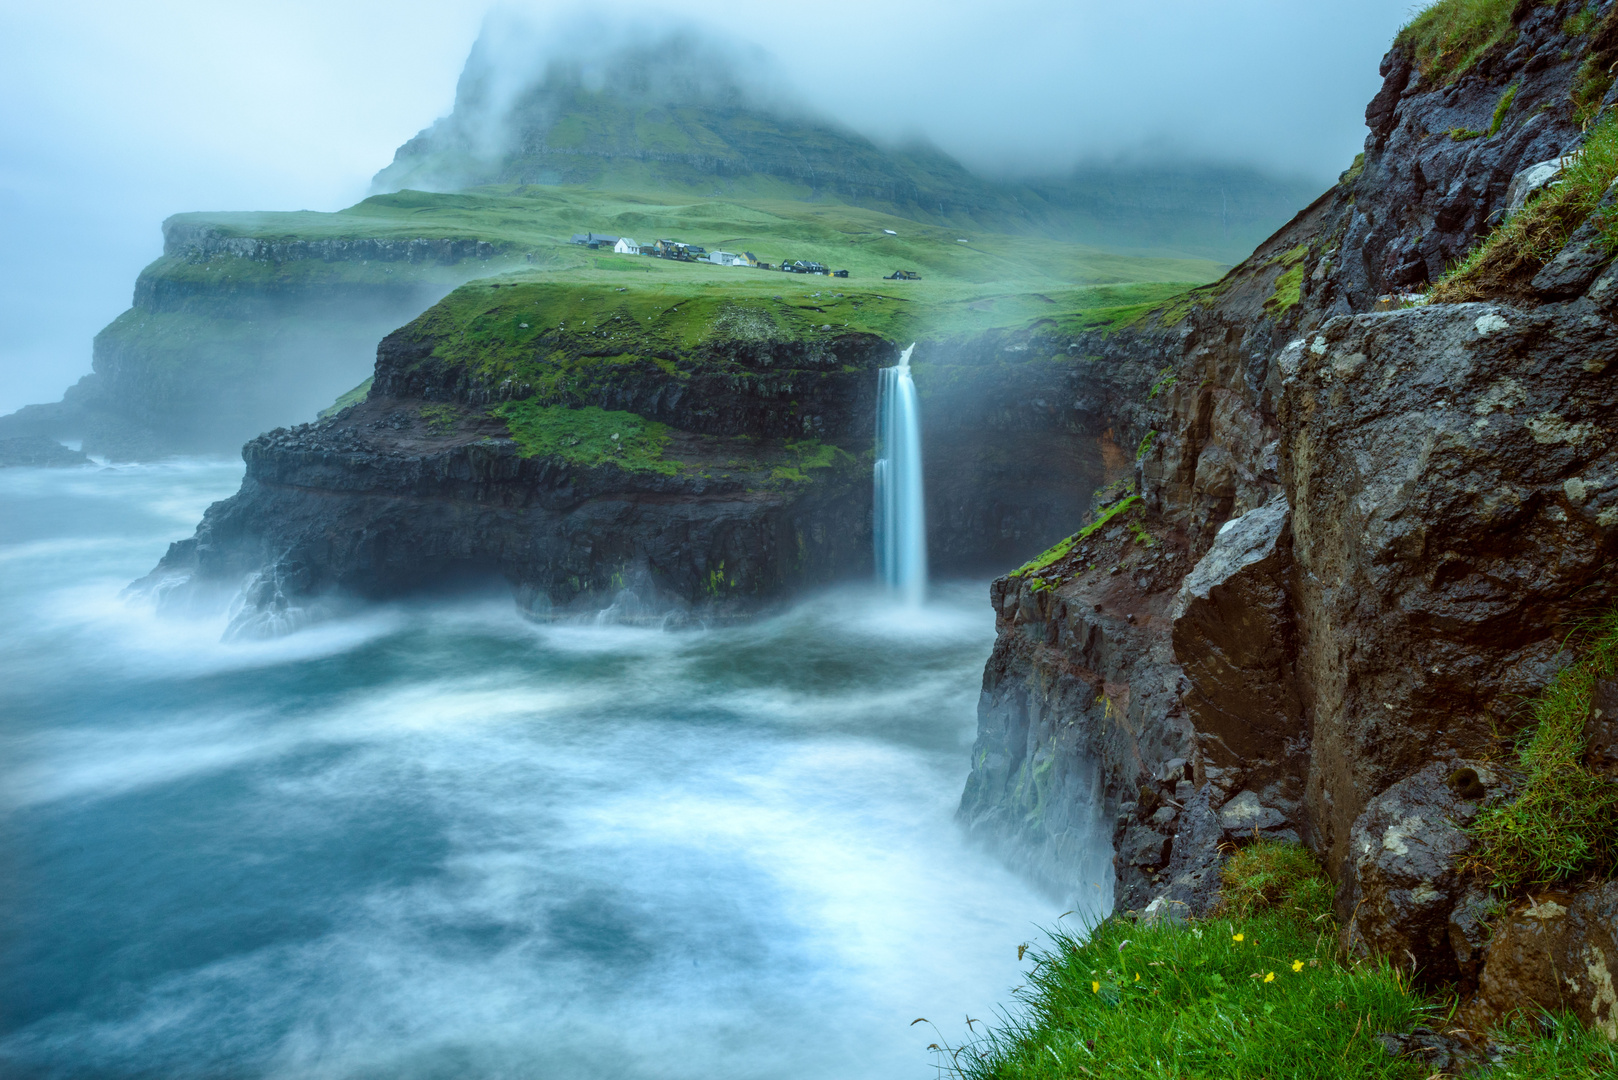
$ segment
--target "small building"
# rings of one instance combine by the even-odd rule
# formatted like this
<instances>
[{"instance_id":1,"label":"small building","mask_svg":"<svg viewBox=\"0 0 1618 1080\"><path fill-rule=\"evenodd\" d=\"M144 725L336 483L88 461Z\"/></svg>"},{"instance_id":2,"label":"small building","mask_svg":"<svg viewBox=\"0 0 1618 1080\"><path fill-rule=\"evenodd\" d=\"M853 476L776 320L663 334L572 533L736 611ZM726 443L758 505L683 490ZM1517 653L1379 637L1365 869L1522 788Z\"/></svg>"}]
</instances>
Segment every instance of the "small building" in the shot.
<instances>
[{"instance_id":1,"label":"small building","mask_svg":"<svg viewBox=\"0 0 1618 1080\"><path fill-rule=\"evenodd\" d=\"M747 266L756 268L766 264L762 264L752 252L744 252L741 257Z\"/></svg>"},{"instance_id":2,"label":"small building","mask_svg":"<svg viewBox=\"0 0 1618 1080\"><path fill-rule=\"evenodd\" d=\"M624 254L639 254L641 249L639 245L633 238L625 237L620 237L613 246L613 250L617 253Z\"/></svg>"},{"instance_id":3,"label":"small building","mask_svg":"<svg viewBox=\"0 0 1618 1080\"><path fill-rule=\"evenodd\" d=\"M593 250L598 250L603 247L613 248L620 238L616 236L610 236L588 232L584 234L572 234L571 243L583 246Z\"/></svg>"},{"instance_id":4,"label":"small building","mask_svg":"<svg viewBox=\"0 0 1618 1080\"><path fill-rule=\"evenodd\" d=\"M748 265L743 257L732 253L717 250L708 254L707 261L718 265L727 266Z\"/></svg>"}]
</instances>

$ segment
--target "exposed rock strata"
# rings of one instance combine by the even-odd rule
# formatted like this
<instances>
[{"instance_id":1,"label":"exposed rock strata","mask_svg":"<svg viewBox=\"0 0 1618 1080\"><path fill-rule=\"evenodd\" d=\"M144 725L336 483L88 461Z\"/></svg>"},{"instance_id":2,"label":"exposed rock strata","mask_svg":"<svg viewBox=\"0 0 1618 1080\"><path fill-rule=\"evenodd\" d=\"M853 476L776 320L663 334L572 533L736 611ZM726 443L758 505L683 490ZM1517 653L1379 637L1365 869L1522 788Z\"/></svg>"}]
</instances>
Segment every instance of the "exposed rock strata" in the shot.
<instances>
[{"instance_id":1,"label":"exposed rock strata","mask_svg":"<svg viewBox=\"0 0 1618 1080\"><path fill-rule=\"evenodd\" d=\"M384 340L368 400L323 423L268 433L246 445L247 474L240 493L210 509L194 539L175 545L148 583L171 604L242 589L242 631L283 630L338 596L392 596L466 576L503 577L535 615L568 616L609 610L621 618L726 618L766 607L805 587L870 573L870 463L877 368L894 362L894 344L860 332L805 340L750 341L710 336L688 350L593 366L571 383L566 400L668 424L673 475L603 464L582 468L554 456L526 457L491 407L534 395L534 386L443 357L425 318ZM933 450L927 498L934 514L935 566L946 571L1035 550L1052 539L1107 473L1099 418L1088 415L1052 423L1048 410L1023 407L1030 338L991 336L923 346L916 355L934 357L917 379L954 388L930 394L924 413ZM792 439L818 439L843 449L834 466L794 477ZM621 348L557 329L535 347L585 356ZM1036 460L1015 460L993 450L1012 443L1051 449ZM447 409L457 418L447 427L434 409Z\"/></svg>"}]
</instances>

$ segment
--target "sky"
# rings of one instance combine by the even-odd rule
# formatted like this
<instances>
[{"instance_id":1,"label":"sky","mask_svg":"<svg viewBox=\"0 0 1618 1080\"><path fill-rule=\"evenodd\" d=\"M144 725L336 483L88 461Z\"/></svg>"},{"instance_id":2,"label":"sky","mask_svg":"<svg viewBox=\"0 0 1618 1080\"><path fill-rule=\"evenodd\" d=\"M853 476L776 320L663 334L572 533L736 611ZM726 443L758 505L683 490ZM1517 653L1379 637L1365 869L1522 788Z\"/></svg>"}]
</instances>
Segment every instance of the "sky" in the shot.
<instances>
[{"instance_id":1,"label":"sky","mask_svg":"<svg viewBox=\"0 0 1618 1080\"><path fill-rule=\"evenodd\" d=\"M127 306L136 274L161 252L160 221L187 210L334 210L359 200L396 147L451 108L457 75L491 5L463 0L147 0L139 5L104 0L0 1L0 413L51 399L90 369L93 334ZM1379 85L1378 61L1412 11L1411 0L1162 0L827 0L793 5L745 0L632 0L586 5L593 17L616 23L688 22L765 51L785 93L879 141L925 137L979 171L1015 176L1054 172L1078 162L1121 157L1237 162L1325 181L1347 166L1364 139L1363 109ZM578 22L579 2L503 3L542 30Z\"/></svg>"}]
</instances>

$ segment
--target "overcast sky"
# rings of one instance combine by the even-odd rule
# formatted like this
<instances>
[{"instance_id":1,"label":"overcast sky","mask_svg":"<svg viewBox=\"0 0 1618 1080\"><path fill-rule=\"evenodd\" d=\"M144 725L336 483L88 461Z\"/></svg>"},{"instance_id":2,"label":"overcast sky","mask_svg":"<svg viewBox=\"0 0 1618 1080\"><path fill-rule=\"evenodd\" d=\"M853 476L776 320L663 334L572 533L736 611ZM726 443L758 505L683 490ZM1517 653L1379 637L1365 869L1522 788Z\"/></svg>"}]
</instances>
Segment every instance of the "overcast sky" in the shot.
<instances>
[{"instance_id":1,"label":"overcast sky","mask_svg":"<svg viewBox=\"0 0 1618 1080\"><path fill-rule=\"evenodd\" d=\"M0 414L33 401L53 400L90 366L90 338L127 305L136 273L162 249L158 225L171 212L217 209L336 209L358 200L398 145L450 108L457 74L490 5L460 0L146 0L141 2L0 0ZM1363 107L1378 86L1377 63L1413 7L1410 0L1165 0L1155 3L1088 0L828 0L792 5L751 0L647 0L615 7L620 20L650 9L660 18L687 19L768 51L788 92L875 138L926 136L976 169L1022 174L1123 154L1244 162L1324 181L1346 166L1363 141ZM541 25L571 20L578 3L515 3Z\"/></svg>"}]
</instances>

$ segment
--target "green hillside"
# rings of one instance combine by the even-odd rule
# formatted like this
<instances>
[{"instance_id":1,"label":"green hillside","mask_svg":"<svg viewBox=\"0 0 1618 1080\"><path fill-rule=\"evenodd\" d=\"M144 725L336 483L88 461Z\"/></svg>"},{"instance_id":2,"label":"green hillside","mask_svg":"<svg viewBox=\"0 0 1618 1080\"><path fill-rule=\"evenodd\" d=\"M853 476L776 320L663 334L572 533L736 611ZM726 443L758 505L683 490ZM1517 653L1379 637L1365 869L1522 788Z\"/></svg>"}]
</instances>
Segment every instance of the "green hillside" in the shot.
<instances>
[{"instance_id":1,"label":"green hillside","mask_svg":"<svg viewBox=\"0 0 1618 1080\"><path fill-rule=\"evenodd\" d=\"M1026 179L981 177L930 145L883 146L831 120L821 119L732 79L759 75L713 44L676 36L649 48L624 47L593 58L600 69L587 76L573 63L535 58L530 72L515 71L480 39L462 74L453 111L402 146L373 182L378 191L417 189L460 191L494 185L585 187L601 191L644 191L683 201L797 202L859 206L946 228L1038 235L1116 249L1207 258L1234 264L1317 195L1323 184L1299 178L1280 178L1242 167L1163 162L1084 165L1060 175ZM493 89L527 74L528 85L512 98Z\"/></svg>"},{"instance_id":2,"label":"green hillside","mask_svg":"<svg viewBox=\"0 0 1618 1080\"><path fill-rule=\"evenodd\" d=\"M1218 277L1225 267L1209 260L1133 256L1032 236L988 233L923 224L867 208L777 200L739 201L716 199L689 202L667 193L604 192L585 188L511 185L447 194L407 191L375 196L340 212L234 213L187 214L172 220L227 236L296 241L427 238L478 239L496 246L486 271L540 270L578 275L618 275L652 280L733 284L761 280L774 290L789 282L823 282L827 279L589 251L568 242L573 233L588 232L630 236L646 244L664 237L737 253L750 251L769 264L799 258L851 271L847 284L873 282L899 268L920 272L922 281L883 283L909 297L964 299L1009 291L1066 289L1123 283L1202 282ZM200 261L171 256L164 273L177 279L246 285L250 279L347 281L391 275L444 275L431 265L307 260L276 262L221 257Z\"/></svg>"}]
</instances>

